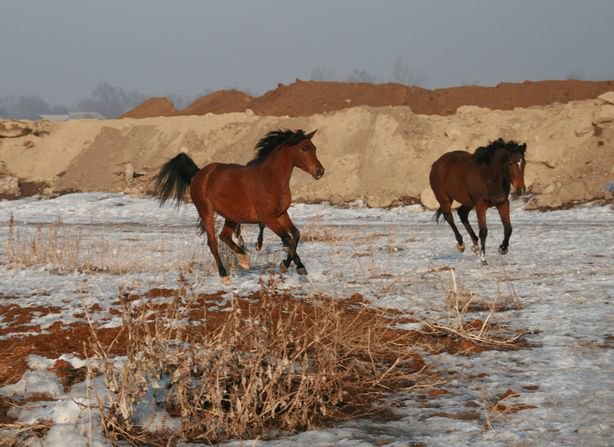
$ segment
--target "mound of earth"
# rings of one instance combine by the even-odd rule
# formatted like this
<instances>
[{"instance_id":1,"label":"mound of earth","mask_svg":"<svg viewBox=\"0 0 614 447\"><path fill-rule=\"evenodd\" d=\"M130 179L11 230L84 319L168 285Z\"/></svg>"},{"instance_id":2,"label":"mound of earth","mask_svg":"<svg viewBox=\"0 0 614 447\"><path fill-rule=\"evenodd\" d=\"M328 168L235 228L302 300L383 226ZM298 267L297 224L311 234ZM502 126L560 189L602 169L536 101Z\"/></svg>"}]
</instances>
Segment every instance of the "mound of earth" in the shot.
<instances>
[{"instance_id":1,"label":"mound of earth","mask_svg":"<svg viewBox=\"0 0 614 447\"><path fill-rule=\"evenodd\" d=\"M154 97L149 99L148 99L133 109L121 116L120 118L143 118L161 116L175 116L179 113L172 101L164 97Z\"/></svg>"},{"instance_id":2,"label":"mound of earth","mask_svg":"<svg viewBox=\"0 0 614 447\"><path fill-rule=\"evenodd\" d=\"M384 207L421 201L428 208L428 174L432 163L444 152L458 149L472 152L478 147L499 138L527 143L528 159L525 181L533 198L529 208L558 208L593 200L612 200L613 194L606 188L614 179L614 92L589 100L509 110L494 110L472 106L459 107L457 113L443 116L413 113L409 106L376 107L360 106L306 117L260 116L251 112L189 116L150 118L145 122L138 120L75 120L54 124L51 132L0 139L0 160L4 167L6 196L24 194L20 185L30 182L48 185L49 194L71 191L108 191L140 194L150 191L152 178L163 163L181 151L188 152L199 167L214 162L245 163L252 159L256 142L274 128L319 130L313 139L327 174L317 182L298 169L292 180L293 199L305 202L328 201L341 204L359 199L374 207Z\"/></svg>"},{"instance_id":3,"label":"mound of earth","mask_svg":"<svg viewBox=\"0 0 614 447\"><path fill-rule=\"evenodd\" d=\"M209 113L220 114L224 113L241 112L245 111L248 107L253 98L250 95L235 89L229 90L220 90L199 98L187 107L179 112L180 115L203 115Z\"/></svg>"},{"instance_id":4,"label":"mound of earth","mask_svg":"<svg viewBox=\"0 0 614 447\"><path fill-rule=\"evenodd\" d=\"M470 105L497 110L507 110L575 101L595 98L601 94L614 90L614 81L555 80L518 83L501 83L494 87L476 86L463 86L431 90L418 87L390 83L382 84L307 81L298 80L287 86L282 84L259 97L254 98L237 90L220 90L198 99L184 110L176 113L182 115L203 115L209 113L219 114L233 112L240 112L250 109L256 114L262 116L307 116L360 106L384 107L389 106L408 106L415 114L436 115L452 115L462 106ZM147 110L145 103L123 116L132 118L141 117L172 116L169 112L162 114L157 112L155 108Z\"/></svg>"}]
</instances>

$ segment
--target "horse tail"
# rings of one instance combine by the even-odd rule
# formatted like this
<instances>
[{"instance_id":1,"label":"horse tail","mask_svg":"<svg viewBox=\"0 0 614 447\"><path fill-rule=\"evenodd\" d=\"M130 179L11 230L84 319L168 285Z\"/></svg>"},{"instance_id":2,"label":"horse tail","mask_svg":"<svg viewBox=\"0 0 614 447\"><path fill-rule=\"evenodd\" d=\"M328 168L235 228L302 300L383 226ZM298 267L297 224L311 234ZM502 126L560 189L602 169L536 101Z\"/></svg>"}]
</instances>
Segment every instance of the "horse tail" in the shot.
<instances>
[{"instance_id":1,"label":"horse tail","mask_svg":"<svg viewBox=\"0 0 614 447\"><path fill-rule=\"evenodd\" d=\"M440 222L440 220L443 214L443 212L441 208L438 208L434 215L433 216L433 220L439 224Z\"/></svg>"},{"instance_id":2,"label":"horse tail","mask_svg":"<svg viewBox=\"0 0 614 447\"><path fill-rule=\"evenodd\" d=\"M167 200L175 201L176 206L179 206L193 178L200 169L188 155L182 152L162 166L159 173L155 178L154 191L155 195L160 199L160 205L163 205Z\"/></svg>"}]
</instances>

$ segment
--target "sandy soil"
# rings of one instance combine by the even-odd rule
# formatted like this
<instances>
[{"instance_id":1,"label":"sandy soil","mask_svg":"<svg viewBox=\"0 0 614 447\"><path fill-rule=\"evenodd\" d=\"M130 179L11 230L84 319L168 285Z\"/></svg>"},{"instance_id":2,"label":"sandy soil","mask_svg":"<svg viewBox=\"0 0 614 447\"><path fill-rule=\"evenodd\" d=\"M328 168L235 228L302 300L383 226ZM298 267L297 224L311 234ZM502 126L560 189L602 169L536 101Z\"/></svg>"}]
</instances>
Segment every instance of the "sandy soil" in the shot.
<instances>
[{"instance_id":1,"label":"sandy soil","mask_svg":"<svg viewBox=\"0 0 614 447\"><path fill-rule=\"evenodd\" d=\"M268 131L279 128L319 129L314 139L320 158L328 172L319 182L299 171L291 180L295 200L311 202L326 201L341 203L362 199L375 208L420 201L430 209L433 205L428 180L430 165L444 152L458 149L471 151L499 137L527 143L528 159L526 182L533 197L528 208L557 208L592 200L612 200L612 193L605 191L606 185L614 179L614 91L594 99L508 110L494 110L464 105L451 115L429 115L413 113L409 107L356 107L304 117L260 116L250 111L236 113L112 120L83 120L58 123L40 122L3 122L0 130L0 194L5 197L23 195L26 191L53 194L69 191L107 191L140 194L148 191L151 179L164 162L181 151L189 153L200 167L212 161L245 163L253 157L253 145Z\"/></svg>"}]
</instances>

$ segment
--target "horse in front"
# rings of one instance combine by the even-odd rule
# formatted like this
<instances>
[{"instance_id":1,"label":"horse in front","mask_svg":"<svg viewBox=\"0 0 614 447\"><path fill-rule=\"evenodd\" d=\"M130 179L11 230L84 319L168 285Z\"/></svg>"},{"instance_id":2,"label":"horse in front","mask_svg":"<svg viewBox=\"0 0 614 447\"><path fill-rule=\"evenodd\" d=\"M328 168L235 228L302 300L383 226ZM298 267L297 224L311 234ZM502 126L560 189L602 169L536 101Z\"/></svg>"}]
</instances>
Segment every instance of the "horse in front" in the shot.
<instances>
[{"instance_id":1,"label":"horse in front","mask_svg":"<svg viewBox=\"0 0 614 447\"><path fill-rule=\"evenodd\" d=\"M169 199L179 205L188 189L193 202L199 214L203 231L206 233L208 244L224 284L230 284L230 279L219 254L214 222L214 213L220 214L226 221L219 237L237 255L241 268L249 269L249 258L244 248L233 241L232 235L241 223L263 224L280 237L289 254L280 266L283 272L294 262L299 274L308 274L297 252L300 233L291 220L287 211L291 203L290 179L294 167L298 167L316 179L320 179L325 171L316 154L316 148L312 141L315 131L306 134L303 130L278 130L270 132L257 143L255 159L246 165L218 163L212 163L200 169L188 155L181 153L163 165L155 180L154 190L162 205Z\"/></svg>"}]
</instances>

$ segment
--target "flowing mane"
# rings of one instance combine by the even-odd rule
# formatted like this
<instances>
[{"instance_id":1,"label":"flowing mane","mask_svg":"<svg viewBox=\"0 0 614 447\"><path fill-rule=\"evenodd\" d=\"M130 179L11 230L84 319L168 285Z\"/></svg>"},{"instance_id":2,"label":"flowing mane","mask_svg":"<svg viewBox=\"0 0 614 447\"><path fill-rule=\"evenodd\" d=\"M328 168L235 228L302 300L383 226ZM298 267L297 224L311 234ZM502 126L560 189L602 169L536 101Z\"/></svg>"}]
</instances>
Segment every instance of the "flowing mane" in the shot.
<instances>
[{"instance_id":1,"label":"flowing mane","mask_svg":"<svg viewBox=\"0 0 614 447\"><path fill-rule=\"evenodd\" d=\"M513 140L506 142L501 138L500 138L490 143L488 146L477 148L473 154L472 159L479 164L488 163L498 150L504 149L509 151L514 152L524 151L525 145L521 145L514 141Z\"/></svg>"},{"instance_id":2,"label":"flowing mane","mask_svg":"<svg viewBox=\"0 0 614 447\"><path fill-rule=\"evenodd\" d=\"M262 161L267 158L270 153L276 148L280 146L288 146L297 144L307 137L302 129L295 130L297 131L287 130L276 130L270 132L255 145L256 155L253 160L248 163L250 165Z\"/></svg>"}]
</instances>

